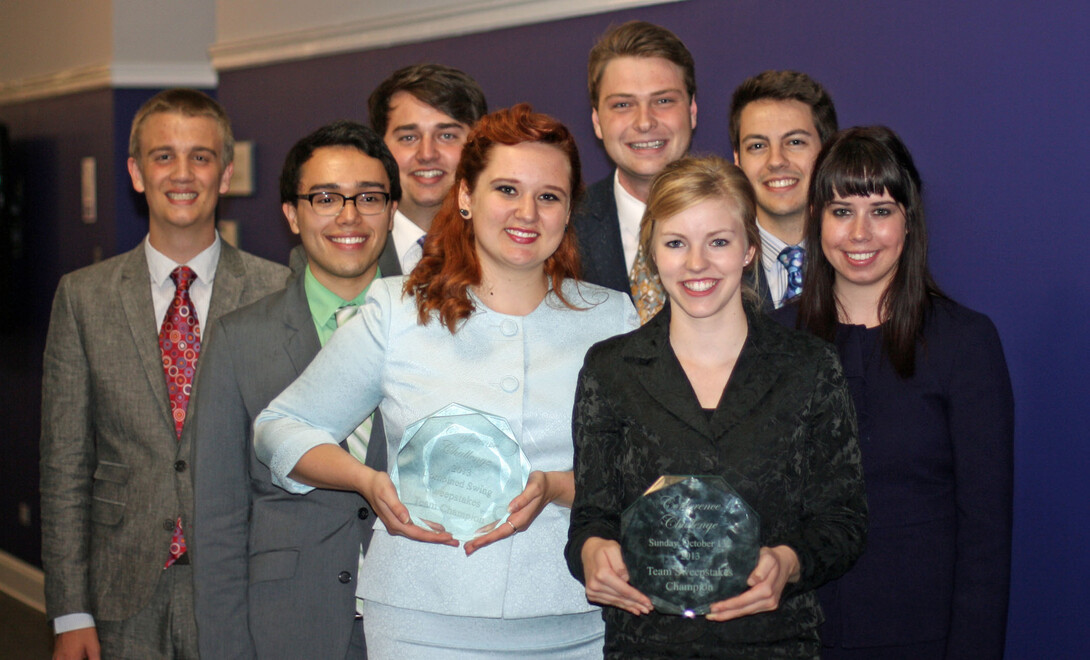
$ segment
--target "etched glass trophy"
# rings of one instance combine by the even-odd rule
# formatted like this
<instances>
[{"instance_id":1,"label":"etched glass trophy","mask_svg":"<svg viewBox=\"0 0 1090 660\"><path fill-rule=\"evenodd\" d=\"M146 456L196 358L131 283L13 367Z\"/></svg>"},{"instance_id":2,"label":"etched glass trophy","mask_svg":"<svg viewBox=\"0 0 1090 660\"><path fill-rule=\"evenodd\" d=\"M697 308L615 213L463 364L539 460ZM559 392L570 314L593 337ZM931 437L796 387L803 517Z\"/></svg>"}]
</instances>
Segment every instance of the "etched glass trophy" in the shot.
<instances>
[{"instance_id":1,"label":"etched glass trophy","mask_svg":"<svg viewBox=\"0 0 1090 660\"><path fill-rule=\"evenodd\" d=\"M530 470L529 462L516 439L508 422L503 418L457 404L452 404L410 425L403 436L396 461L391 461L389 475L414 523L427 529L445 529L458 541L468 541L495 528L506 520L508 503L525 489Z\"/></svg>"},{"instance_id":2,"label":"etched glass trophy","mask_svg":"<svg viewBox=\"0 0 1090 660\"><path fill-rule=\"evenodd\" d=\"M758 515L722 478L711 476L662 476L622 514L621 525L622 554L633 586L649 597L658 612L692 617L709 613L711 604L744 592L748 587L746 581L758 560L760 523Z\"/></svg>"}]
</instances>

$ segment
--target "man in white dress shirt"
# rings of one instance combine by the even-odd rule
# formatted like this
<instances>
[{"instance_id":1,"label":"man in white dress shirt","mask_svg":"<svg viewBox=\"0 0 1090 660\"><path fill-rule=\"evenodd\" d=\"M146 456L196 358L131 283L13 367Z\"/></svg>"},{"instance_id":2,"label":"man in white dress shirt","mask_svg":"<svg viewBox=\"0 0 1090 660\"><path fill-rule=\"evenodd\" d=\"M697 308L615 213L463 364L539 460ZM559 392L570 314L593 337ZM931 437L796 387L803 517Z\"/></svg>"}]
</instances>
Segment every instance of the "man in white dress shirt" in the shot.
<instances>
[{"instance_id":1,"label":"man in white dress shirt","mask_svg":"<svg viewBox=\"0 0 1090 660\"><path fill-rule=\"evenodd\" d=\"M463 146L473 125L488 111L484 93L472 78L460 70L438 64L419 64L398 69L374 90L368 100L370 126L383 140L397 161L403 193L391 234L402 272L408 274L422 256L421 240L430 228L433 219L452 184ZM383 266L383 276L398 274Z\"/></svg>"},{"instance_id":2,"label":"man in white dress shirt","mask_svg":"<svg viewBox=\"0 0 1090 660\"><path fill-rule=\"evenodd\" d=\"M588 54L588 88L591 104L591 117L595 132L616 168L612 174L590 186L572 221L580 246L584 280L631 294L636 272L633 267L636 260L640 224L652 179L669 164L688 153L697 116L694 58L678 37L666 28L643 21L630 21L605 32Z\"/></svg>"}]
</instances>

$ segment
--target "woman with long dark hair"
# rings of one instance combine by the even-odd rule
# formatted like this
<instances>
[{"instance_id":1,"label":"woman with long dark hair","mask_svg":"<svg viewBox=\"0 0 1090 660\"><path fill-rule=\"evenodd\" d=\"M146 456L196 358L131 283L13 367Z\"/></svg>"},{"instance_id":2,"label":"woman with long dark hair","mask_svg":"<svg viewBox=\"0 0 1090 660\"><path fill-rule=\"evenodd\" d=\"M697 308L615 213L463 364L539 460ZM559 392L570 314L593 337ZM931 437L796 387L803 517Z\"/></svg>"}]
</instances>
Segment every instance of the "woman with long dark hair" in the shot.
<instances>
[{"instance_id":1,"label":"woman with long dark hair","mask_svg":"<svg viewBox=\"0 0 1090 660\"><path fill-rule=\"evenodd\" d=\"M809 246L804 289L798 304L777 311L779 319L810 331L837 345L857 410L870 517L866 552L848 573L819 591L827 620L822 632L826 658L1002 658L1007 612L1011 532L1013 398L1004 356L996 330L989 319L954 302L939 289L929 272L920 176L906 147L894 132L882 126L842 130L826 145L817 159L811 182L806 237Z\"/></svg>"},{"instance_id":2,"label":"woman with long dark hair","mask_svg":"<svg viewBox=\"0 0 1090 660\"><path fill-rule=\"evenodd\" d=\"M256 424L257 455L269 464L276 482L297 493L320 487L355 490L368 499L381 519L359 574L366 640L370 658L521 658L533 649L535 658L600 658L603 632L599 614L564 568L563 548L574 491L570 418L577 373L583 354L592 343L635 327L638 320L627 296L575 281L579 260L569 215L582 187L578 155L572 134L557 121L521 105L483 117L467 139L452 189L434 221L421 260L410 276L375 281L360 314L341 327L303 375L260 415ZM406 428L453 403L505 419L533 469L524 491L510 502L506 521L460 548L450 533L414 526L388 475L360 464L338 445L377 405L385 425L389 463L394 466Z\"/></svg>"}]
</instances>

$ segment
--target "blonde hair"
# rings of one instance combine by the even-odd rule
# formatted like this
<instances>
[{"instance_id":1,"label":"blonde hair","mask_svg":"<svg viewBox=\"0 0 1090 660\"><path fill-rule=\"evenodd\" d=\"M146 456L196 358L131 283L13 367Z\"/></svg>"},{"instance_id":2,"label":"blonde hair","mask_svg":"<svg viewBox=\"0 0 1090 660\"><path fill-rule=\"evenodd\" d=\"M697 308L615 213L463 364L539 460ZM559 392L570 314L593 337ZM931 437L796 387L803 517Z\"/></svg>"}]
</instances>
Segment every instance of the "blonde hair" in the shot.
<instances>
[{"instance_id":1,"label":"blonde hair","mask_svg":"<svg viewBox=\"0 0 1090 660\"><path fill-rule=\"evenodd\" d=\"M639 245L646 255L652 272L657 275L657 267L654 261L652 243L655 225L707 200L714 199L726 200L736 208L742 222L748 247L755 247L754 256L744 269L747 273L760 266L760 236L756 221L756 202L752 186L743 172L736 165L718 156L688 156L668 164L652 181L646 208L640 224ZM743 295L747 301L757 302L757 294L744 278L743 283Z\"/></svg>"}]
</instances>

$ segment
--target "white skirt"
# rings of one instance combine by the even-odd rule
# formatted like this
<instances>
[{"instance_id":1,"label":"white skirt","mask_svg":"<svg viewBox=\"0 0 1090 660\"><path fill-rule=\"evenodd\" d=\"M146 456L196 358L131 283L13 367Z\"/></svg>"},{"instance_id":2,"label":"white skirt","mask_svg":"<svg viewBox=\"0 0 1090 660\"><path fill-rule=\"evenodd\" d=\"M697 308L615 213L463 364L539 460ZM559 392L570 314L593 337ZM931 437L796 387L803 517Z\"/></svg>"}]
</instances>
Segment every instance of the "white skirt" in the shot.
<instances>
[{"instance_id":1,"label":"white skirt","mask_svg":"<svg viewBox=\"0 0 1090 660\"><path fill-rule=\"evenodd\" d=\"M603 656L604 624L599 611L573 614L511 619L454 616L388 606L365 599L363 603L363 619L367 651L369 660L442 660L513 659L600 660Z\"/></svg>"}]
</instances>

